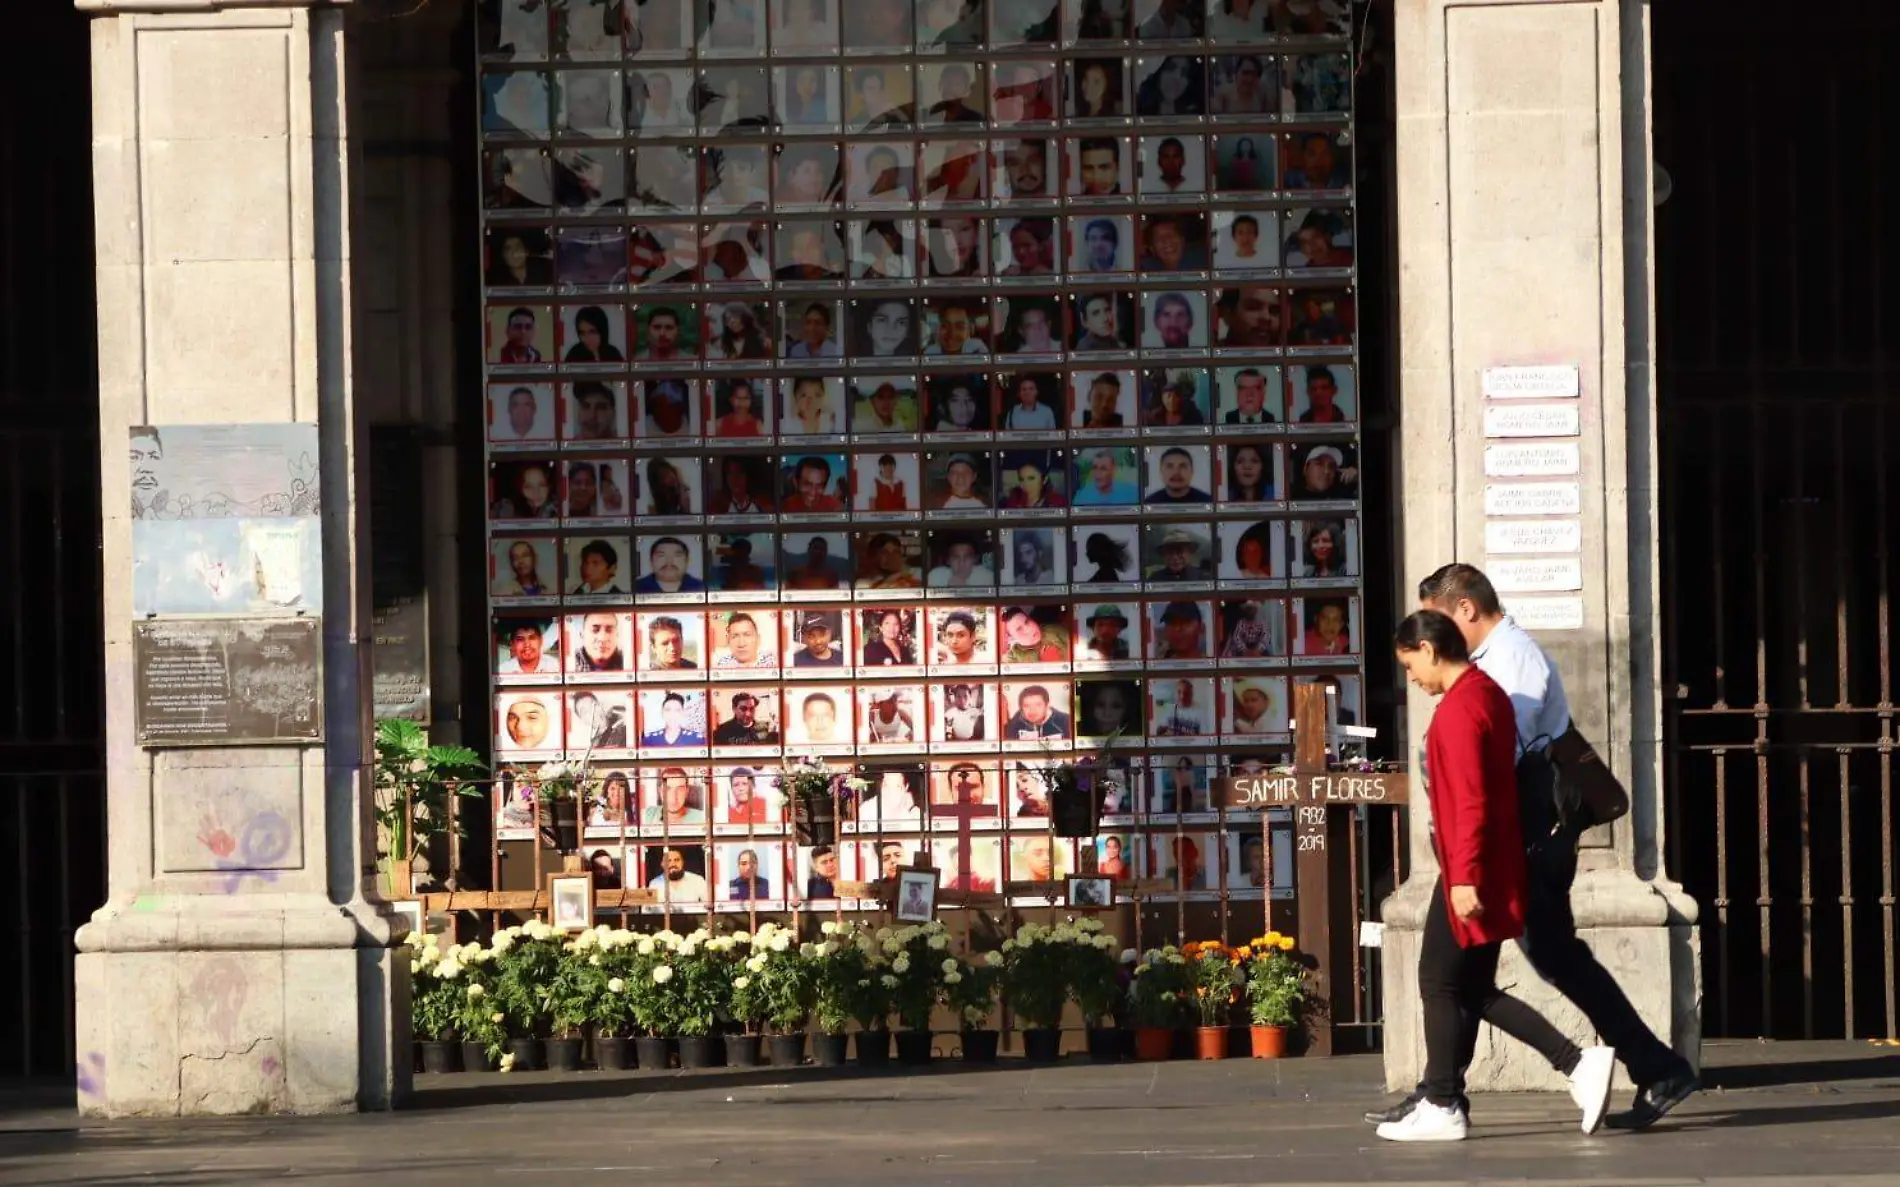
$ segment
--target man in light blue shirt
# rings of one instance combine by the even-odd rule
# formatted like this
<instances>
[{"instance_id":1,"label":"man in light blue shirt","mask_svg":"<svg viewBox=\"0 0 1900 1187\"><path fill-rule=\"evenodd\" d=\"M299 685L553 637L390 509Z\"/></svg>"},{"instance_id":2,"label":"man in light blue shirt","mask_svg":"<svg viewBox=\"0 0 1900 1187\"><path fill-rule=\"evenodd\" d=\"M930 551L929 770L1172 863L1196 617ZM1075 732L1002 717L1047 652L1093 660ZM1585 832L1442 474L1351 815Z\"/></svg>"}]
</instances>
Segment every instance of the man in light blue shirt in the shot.
<instances>
[{"instance_id":1,"label":"man in light blue shirt","mask_svg":"<svg viewBox=\"0 0 1900 1187\"><path fill-rule=\"evenodd\" d=\"M1072 499L1074 506L1135 506L1139 500L1138 490L1132 478L1120 478L1116 447L1100 447L1090 453L1085 463L1078 458L1077 471L1077 489Z\"/></svg>"}]
</instances>

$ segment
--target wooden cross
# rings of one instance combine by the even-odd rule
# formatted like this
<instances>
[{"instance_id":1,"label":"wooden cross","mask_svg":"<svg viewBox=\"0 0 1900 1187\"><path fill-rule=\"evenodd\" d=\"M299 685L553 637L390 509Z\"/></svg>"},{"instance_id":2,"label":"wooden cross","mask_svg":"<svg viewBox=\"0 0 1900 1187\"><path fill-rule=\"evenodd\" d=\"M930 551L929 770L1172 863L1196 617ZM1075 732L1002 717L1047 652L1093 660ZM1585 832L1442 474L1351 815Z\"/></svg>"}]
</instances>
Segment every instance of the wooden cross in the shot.
<instances>
[{"instance_id":1,"label":"wooden cross","mask_svg":"<svg viewBox=\"0 0 1900 1187\"><path fill-rule=\"evenodd\" d=\"M1409 778L1405 773L1332 771L1327 770L1327 688L1315 683L1295 684L1294 765L1292 772L1229 776L1219 784L1219 803L1228 811L1260 811L1266 866L1266 914L1268 930L1272 925L1272 853L1269 809L1290 808L1294 820L1297 938L1301 948L1314 960L1311 994L1321 1005L1309 1019L1309 1052L1318 1055L1332 1054L1334 1034L1333 971L1341 950L1349 960L1358 936L1335 937L1331 926L1332 882L1338 878L1350 894L1352 870L1328 859L1331 843L1349 824L1328 809L1366 804L1403 805L1409 801Z\"/></svg>"}]
</instances>

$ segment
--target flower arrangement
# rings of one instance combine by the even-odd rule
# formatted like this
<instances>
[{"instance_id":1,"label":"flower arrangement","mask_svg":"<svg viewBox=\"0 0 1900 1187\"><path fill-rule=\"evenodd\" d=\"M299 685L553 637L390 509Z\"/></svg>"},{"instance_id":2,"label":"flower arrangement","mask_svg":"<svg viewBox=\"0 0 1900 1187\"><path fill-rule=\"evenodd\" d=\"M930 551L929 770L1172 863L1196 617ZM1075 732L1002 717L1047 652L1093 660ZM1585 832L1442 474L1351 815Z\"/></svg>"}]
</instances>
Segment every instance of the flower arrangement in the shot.
<instances>
[{"instance_id":1,"label":"flower arrangement","mask_svg":"<svg viewBox=\"0 0 1900 1187\"><path fill-rule=\"evenodd\" d=\"M733 954L738 944L732 936L715 936L702 927L686 937L670 952L669 963L675 973L670 997L672 1022L666 1037L702 1037L712 1034L718 1025L731 1017L732 983L735 979Z\"/></svg>"},{"instance_id":2,"label":"flower arrangement","mask_svg":"<svg viewBox=\"0 0 1900 1187\"><path fill-rule=\"evenodd\" d=\"M1237 986L1246 976L1241 966L1245 958L1216 940L1189 943L1182 951L1192 986L1192 998L1203 1027L1218 1027L1227 1025Z\"/></svg>"},{"instance_id":3,"label":"flower arrangement","mask_svg":"<svg viewBox=\"0 0 1900 1187\"><path fill-rule=\"evenodd\" d=\"M946 976L960 974L961 961L949 954L949 937L943 924L934 920L926 924L895 929L881 928L873 936L888 964L879 981L889 993L889 1012L896 1013L903 1028L914 1031L928 1031L932 1013L946 987Z\"/></svg>"},{"instance_id":4,"label":"flower arrangement","mask_svg":"<svg viewBox=\"0 0 1900 1187\"><path fill-rule=\"evenodd\" d=\"M945 972L945 1003L957 1013L960 1032L967 1033L984 1029L993 1010L1004 961L1003 954L992 950L979 961L958 961L958 968Z\"/></svg>"},{"instance_id":5,"label":"flower arrangement","mask_svg":"<svg viewBox=\"0 0 1900 1187\"><path fill-rule=\"evenodd\" d=\"M882 982L886 974L875 939L862 925L833 923L828 937L829 951L826 944L814 946L811 971L813 1019L823 1035L841 1035L854 1019L866 1029L885 1029L890 1008L889 987Z\"/></svg>"},{"instance_id":6,"label":"flower arrangement","mask_svg":"<svg viewBox=\"0 0 1900 1187\"><path fill-rule=\"evenodd\" d=\"M446 953L440 949L438 938L431 933L418 937L412 933L409 940L412 951L410 966L413 977L412 1009L413 1027L416 1038L426 1042L451 1042L459 1032L459 1012L465 997L465 984L461 976L464 967L453 950Z\"/></svg>"},{"instance_id":7,"label":"flower arrangement","mask_svg":"<svg viewBox=\"0 0 1900 1187\"><path fill-rule=\"evenodd\" d=\"M611 928L603 924L578 934L564 945L561 976L567 981L572 1003L555 1002L552 1011L557 1033L576 1034L590 1026L598 1038L626 1038L634 1027L632 1004L627 992L627 976L637 935L623 928ZM562 1032L563 1012L579 1019Z\"/></svg>"},{"instance_id":8,"label":"flower arrangement","mask_svg":"<svg viewBox=\"0 0 1900 1187\"><path fill-rule=\"evenodd\" d=\"M1117 941L1113 935L1103 930L1100 921L1084 917L1074 925L1087 937L1087 942L1073 945L1070 955L1069 988L1087 1027L1098 1028L1113 1025L1117 1008L1125 998L1124 979L1116 951Z\"/></svg>"},{"instance_id":9,"label":"flower arrangement","mask_svg":"<svg viewBox=\"0 0 1900 1187\"><path fill-rule=\"evenodd\" d=\"M504 929L496 934L491 943L494 967L493 993L497 1007L504 1013L510 1033L517 1037L533 1037L544 1033L551 1020L548 987L555 979L562 954L562 934L542 922L532 921L522 926Z\"/></svg>"},{"instance_id":10,"label":"flower arrangement","mask_svg":"<svg viewBox=\"0 0 1900 1187\"><path fill-rule=\"evenodd\" d=\"M800 1034L811 1016L816 989L816 963L838 944L831 937L840 925L828 920L823 925L827 939L819 944L797 944L793 932L767 921L756 934L736 933L732 940L749 949L731 982L731 1008L734 1019L748 1034L757 1034L769 1027L773 1033L785 1035Z\"/></svg>"},{"instance_id":11,"label":"flower arrangement","mask_svg":"<svg viewBox=\"0 0 1900 1187\"><path fill-rule=\"evenodd\" d=\"M1130 1010L1139 1026L1155 1028L1175 1028L1183 1023L1192 994L1192 985L1186 959L1181 950L1171 944L1143 952L1134 966L1129 989Z\"/></svg>"},{"instance_id":12,"label":"flower arrangement","mask_svg":"<svg viewBox=\"0 0 1900 1187\"><path fill-rule=\"evenodd\" d=\"M1063 1009L1069 994L1070 953L1066 950L1073 932L1064 925L1049 927L1028 922L1003 944L1002 993L1012 1011L1029 1029L1052 1029L1059 1026Z\"/></svg>"},{"instance_id":13,"label":"flower arrangement","mask_svg":"<svg viewBox=\"0 0 1900 1187\"><path fill-rule=\"evenodd\" d=\"M1293 937L1271 931L1236 950L1245 959L1246 989L1252 1025L1264 1027L1291 1027L1298 1024L1306 1007L1306 970L1294 954L1296 944Z\"/></svg>"}]
</instances>

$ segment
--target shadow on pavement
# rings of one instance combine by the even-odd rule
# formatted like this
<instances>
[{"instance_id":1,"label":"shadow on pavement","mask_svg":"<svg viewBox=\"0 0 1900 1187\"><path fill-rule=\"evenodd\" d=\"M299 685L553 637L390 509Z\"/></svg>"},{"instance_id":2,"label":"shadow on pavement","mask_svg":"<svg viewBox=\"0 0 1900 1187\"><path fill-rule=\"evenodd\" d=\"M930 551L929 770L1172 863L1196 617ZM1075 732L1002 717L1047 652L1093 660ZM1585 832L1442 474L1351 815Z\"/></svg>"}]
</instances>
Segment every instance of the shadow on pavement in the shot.
<instances>
[{"instance_id":1,"label":"shadow on pavement","mask_svg":"<svg viewBox=\"0 0 1900 1187\"><path fill-rule=\"evenodd\" d=\"M1865 1057L1830 1060L1779 1061L1768 1059L1752 1062L1740 1059L1733 1065L1705 1067L1702 1076L1705 1087L1722 1089L1741 1089L1779 1087L1884 1079L1900 1080L1900 1055L1870 1055Z\"/></svg>"}]
</instances>

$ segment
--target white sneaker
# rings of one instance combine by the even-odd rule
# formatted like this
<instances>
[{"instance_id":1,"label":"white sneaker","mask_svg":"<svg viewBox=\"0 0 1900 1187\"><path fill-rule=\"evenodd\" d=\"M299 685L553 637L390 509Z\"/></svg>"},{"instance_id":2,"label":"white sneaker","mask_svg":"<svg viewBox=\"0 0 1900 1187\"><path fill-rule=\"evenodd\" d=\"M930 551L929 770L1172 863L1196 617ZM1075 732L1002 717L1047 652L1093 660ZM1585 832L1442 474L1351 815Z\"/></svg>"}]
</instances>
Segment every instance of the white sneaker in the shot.
<instances>
[{"instance_id":1,"label":"white sneaker","mask_svg":"<svg viewBox=\"0 0 1900 1187\"><path fill-rule=\"evenodd\" d=\"M1413 1111L1401 1120L1380 1124L1375 1132L1380 1139L1397 1142L1452 1142L1465 1140L1468 1133L1468 1122L1464 1113L1460 1108L1439 1106L1427 1100L1420 1100Z\"/></svg>"},{"instance_id":2,"label":"white sneaker","mask_svg":"<svg viewBox=\"0 0 1900 1187\"><path fill-rule=\"evenodd\" d=\"M1577 1066L1570 1076L1570 1092L1573 1100L1582 1111L1581 1130L1585 1135L1594 1134L1603 1123L1610 1097L1616 1062L1614 1049L1606 1045L1585 1049Z\"/></svg>"}]
</instances>

